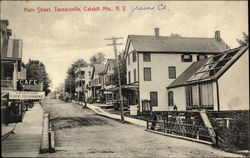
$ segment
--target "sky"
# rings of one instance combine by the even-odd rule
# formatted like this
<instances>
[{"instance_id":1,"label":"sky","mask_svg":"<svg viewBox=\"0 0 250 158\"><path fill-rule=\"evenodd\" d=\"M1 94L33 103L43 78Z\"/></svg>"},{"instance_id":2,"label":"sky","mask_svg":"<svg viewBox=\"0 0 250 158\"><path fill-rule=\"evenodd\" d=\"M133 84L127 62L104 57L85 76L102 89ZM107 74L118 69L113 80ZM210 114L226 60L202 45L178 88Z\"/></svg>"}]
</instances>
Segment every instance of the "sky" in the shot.
<instances>
[{"instance_id":1,"label":"sky","mask_svg":"<svg viewBox=\"0 0 250 158\"><path fill-rule=\"evenodd\" d=\"M248 1L208 1L204 2L196 1L191 2L183 1L148 1L144 2L132 1L119 2L111 1L41 1L1 1L1 19L9 19L9 28L12 29L12 38L23 40L23 54L22 59L25 64L30 59L35 60L39 60L45 64L46 69L52 82L50 87L53 89L63 83L68 69L75 60L82 59L88 62L90 57L99 52L103 52L107 58L114 58L114 54L113 47L106 45L112 43L103 38L117 37L124 37L118 42L124 44L117 47L119 52L125 49L126 42L128 35L154 35L154 27L160 28L160 36L168 36L172 33L177 33L184 37L202 37L213 38L215 30L220 30L221 37L232 49L239 46L236 40L242 38L242 32L248 33ZM81 12L56 12L54 7L61 8L72 8L76 7L81 9ZM91 7L100 7L100 11L85 11ZM49 8L51 12L39 12L40 8L46 9ZM114 11L102 11L103 7L109 7ZM115 10L116 6L119 6L120 10ZM33 8L34 12L27 12ZM138 9L133 11L134 7Z\"/></svg>"}]
</instances>

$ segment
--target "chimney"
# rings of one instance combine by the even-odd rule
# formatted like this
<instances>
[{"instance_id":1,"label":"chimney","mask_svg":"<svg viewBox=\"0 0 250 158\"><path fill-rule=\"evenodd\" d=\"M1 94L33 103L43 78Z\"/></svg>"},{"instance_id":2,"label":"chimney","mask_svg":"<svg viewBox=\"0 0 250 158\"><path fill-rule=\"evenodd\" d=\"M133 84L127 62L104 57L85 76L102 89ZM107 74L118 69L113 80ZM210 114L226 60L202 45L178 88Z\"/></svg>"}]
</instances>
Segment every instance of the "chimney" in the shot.
<instances>
[{"instance_id":1,"label":"chimney","mask_svg":"<svg viewBox=\"0 0 250 158\"><path fill-rule=\"evenodd\" d=\"M216 30L218 31L215 31L215 38L218 42L219 41L221 40L220 35L220 31Z\"/></svg>"},{"instance_id":2,"label":"chimney","mask_svg":"<svg viewBox=\"0 0 250 158\"><path fill-rule=\"evenodd\" d=\"M159 37L159 28L155 28L154 31L155 29L155 36L158 37Z\"/></svg>"}]
</instances>

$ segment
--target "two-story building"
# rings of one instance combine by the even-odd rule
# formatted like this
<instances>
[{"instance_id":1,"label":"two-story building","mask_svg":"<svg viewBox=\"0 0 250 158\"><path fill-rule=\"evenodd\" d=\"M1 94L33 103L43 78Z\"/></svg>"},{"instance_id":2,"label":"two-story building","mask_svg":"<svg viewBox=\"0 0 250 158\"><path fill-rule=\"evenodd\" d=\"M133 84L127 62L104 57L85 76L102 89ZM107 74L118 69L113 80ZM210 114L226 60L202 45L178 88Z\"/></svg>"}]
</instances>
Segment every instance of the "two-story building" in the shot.
<instances>
[{"instance_id":1,"label":"two-story building","mask_svg":"<svg viewBox=\"0 0 250 158\"><path fill-rule=\"evenodd\" d=\"M75 89L76 95L77 97L75 98L79 101L82 101L84 97L84 95L88 94L88 88L87 86L91 80L92 74L92 72L93 68L89 66L85 67L77 67L75 70L75 83L76 91Z\"/></svg>"},{"instance_id":2,"label":"two-story building","mask_svg":"<svg viewBox=\"0 0 250 158\"><path fill-rule=\"evenodd\" d=\"M104 70L105 66L104 64L94 64L92 71L91 77L88 85L88 90L89 88L90 93L88 97L88 98L92 98L95 101L100 102L102 95L101 88L102 86L101 81L102 83L102 78L100 74Z\"/></svg>"},{"instance_id":3,"label":"two-story building","mask_svg":"<svg viewBox=\"0 0 250 158\"><path fill-rule=\"evenodd\" d=\"M105 96L105 101L106 103L110 103L114 100L117 100L118 96L118 93L110 90L117 86L115 85L113 80L114 70L117 64L115 59L107 59L107 61L105 65L104 71L100 74L102 77L102 86L101 88L103 92L104 98Z\"/></svg>"},{"instance_id":4,"label":"two-story building","mask_svg":"<svg viewBox=\"0 0 250 158\"><path fill-rule=\"evenodd\" d=\"M188 110L203 109L219 111L232 110L249 110L249 49L248 44L247 46L239 47L200 61L195 62L191 65L176 79L167 87L168 93L169 103L168 101L169 110L171 110L174 105L178 108L175 110Z\"/></svg>"},{"instance_id":5,"label":"two-story building","mask_svg":"<svg viewBox=\"0 0 250 158\"><path fill-rule=\"evenodd\" d=\"M161 36L159 33L159 28L155 28L155 35L151 36L141 35L129 35L127 39L125 50L125 54L127 69L127 86L131 85L134 89L138 91L138 96L135 95L133 96L138 98L139 110L142 111L146 108L142 104L142 100L150 100L151 110L155 111L162 110L168 110L168 96L166 87L172 82L187 68L194 62L204 59L225 51L229 48L225 43L220 37L220 32L216 30L214 38L188 37L183 37Z\"/></svg>"},{"instance_id":6,"label":"two-story building","mask_svg":"<svg viewBox=\"0 0 250 158\"><path fill-rule=\"evenodd\" d=\"M15 102L15 100L9 100L9 93L12 92L17 91L17 83L18 77L23 76L19 73L21 73L22 51L22 40L18 39L11 39L12 30L8 29L9 21L7 20L0 20L1 28L1 82L1 123L8 123L12 120L7 120L16 117L18 117L19 122L22 115L22 107L20 102Z\"/></svg>"}]
</instances>

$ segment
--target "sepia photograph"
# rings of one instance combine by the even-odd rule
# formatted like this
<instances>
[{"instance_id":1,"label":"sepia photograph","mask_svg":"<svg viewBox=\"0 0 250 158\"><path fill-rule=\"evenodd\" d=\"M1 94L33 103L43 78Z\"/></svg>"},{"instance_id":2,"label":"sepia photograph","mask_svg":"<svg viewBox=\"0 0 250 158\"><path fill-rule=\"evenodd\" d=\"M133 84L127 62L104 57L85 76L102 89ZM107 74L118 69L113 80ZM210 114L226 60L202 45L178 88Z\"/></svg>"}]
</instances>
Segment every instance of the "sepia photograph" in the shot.
<instances>
[{"instance_id":1,"label":"sepia photograph","mask_svg":"<svg viewBox=\"0 0 250 158\"><path fill-rule=\"evenodd\" d=\"M248 0L236 1L227 0L217 1L185 1L173 0L145 1L97 0L93 1L81 0L50 0L46 1L38 0L0 0L1 48L1 157L120 157L228 157L250 157L249 100L249 51Z\"/></svg>"}]
</instances>

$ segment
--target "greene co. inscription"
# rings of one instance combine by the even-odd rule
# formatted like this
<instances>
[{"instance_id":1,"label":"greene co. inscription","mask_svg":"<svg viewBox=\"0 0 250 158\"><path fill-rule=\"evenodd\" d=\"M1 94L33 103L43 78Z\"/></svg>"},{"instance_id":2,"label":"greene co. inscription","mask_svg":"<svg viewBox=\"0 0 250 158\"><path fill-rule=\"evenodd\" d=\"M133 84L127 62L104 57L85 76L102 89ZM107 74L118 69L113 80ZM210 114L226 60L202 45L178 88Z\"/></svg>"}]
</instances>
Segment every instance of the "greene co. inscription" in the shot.
<instances>
[{"instance_id":1,"label":"greene co. inscription","mask_svg":"<svg viewBox=\"0 0 250 158\"><path fill-rule=\"evenodd\" d=\"M166 10L167 10L167 6L164 4L158 4L160 5L150 6L141 6L137 5L129 6L92 6L74 7L56 7L58 6L52 7L43 7L29 8L25 7L23 10L23 12L30 13L45 13L58 12L56 13L65 12L101 12L99 11L108 12L116 11L123 12L128 12L129 17L130 17L137 12L159 11Z\"/></svg>"}]
</instances>

